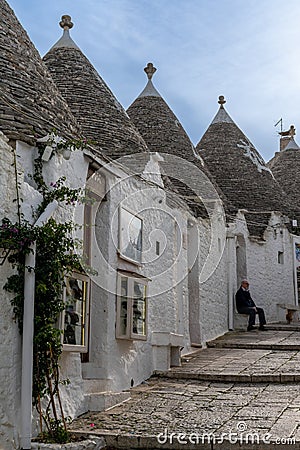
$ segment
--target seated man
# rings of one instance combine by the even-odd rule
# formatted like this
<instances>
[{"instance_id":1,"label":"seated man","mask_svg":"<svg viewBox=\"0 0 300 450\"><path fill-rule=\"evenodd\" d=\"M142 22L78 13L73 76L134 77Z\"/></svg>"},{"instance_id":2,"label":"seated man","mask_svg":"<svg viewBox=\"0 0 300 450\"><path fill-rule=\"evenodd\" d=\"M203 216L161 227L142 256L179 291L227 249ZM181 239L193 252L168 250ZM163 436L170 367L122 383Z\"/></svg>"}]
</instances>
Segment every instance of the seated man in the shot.
<instances>
[{"instance_id":1,"label":"seated man","mask_svg":"<svg viewBox=\"0 0 300 450\"><path fill-rule=\"evenodd\" d=\"M258 314L259 320L259 330L265 330L265 326L266 322L264 311L262 308L257 307L251 297L249 290L249 283L247 280L243 280L240 287L236 293L236 307L239 314L245 314L249 315L249 318L247 331L250 331L254 329L255 319L256 314Z\"/></svg>"}]
</instances>

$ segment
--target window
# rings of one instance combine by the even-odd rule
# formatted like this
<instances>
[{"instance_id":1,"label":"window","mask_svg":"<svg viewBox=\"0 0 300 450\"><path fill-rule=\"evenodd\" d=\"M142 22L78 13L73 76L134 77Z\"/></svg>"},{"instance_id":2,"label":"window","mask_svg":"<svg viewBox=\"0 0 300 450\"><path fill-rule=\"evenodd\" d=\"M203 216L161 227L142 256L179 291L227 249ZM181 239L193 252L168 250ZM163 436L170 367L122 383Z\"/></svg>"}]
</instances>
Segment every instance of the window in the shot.
<instances>
[{"instance_id":1,"label":"window","mask_svg":"<svg viewBox=\"0 0 300 450\"><path fill-rule=\"evenodd\" d=\"M125 209L122 207L120 208L119 225L119 255L124 258L133 262L140 263L142 258L142 221L139 217Z\"/></svg>"},{"instance_id":2,"label":"window","mask_svg":"<svg viewBox=\"0 0 300 450\"><path fill-rule=\"evenodd\" d=\"M89 304L89 295L90 285L89 278L83 274L75 273L65 279L64 297L65 309L62 314L61 321L61 329L63 329L63 349L73 351L88 352L88 342Z\"/></svg>"},{"instance_id":3,"label":"window","mask_svg":"<svg viewBox=\"0 0 300 450\"><path fill-rule=\"evenodd\" d=\"M280 251L278 251L278 263L280 264L284 264L284 252Z\"/></svg>"},{"instance_id":4,"label":"window","mask_svg":"<svg viewBox=\"0 0 300 450\"><path fill-rule=\"evenodd\" d=\"M156 241L156 255L158 255L159 257L160 253L160 242L158 241Z\"/></svg>"},{"instance_id":5,"label":"window","mask_svg":"<svg viewBox=\"0 0 300 450\"><path fill-rule=\"evenodd\" d=\"M117 298L117 309L116 332L116 337L123 339L146 339L147 327L147 306L146 299L147 279L130 277L120 274L118 275Z\"/></svg>"}]
</instances>

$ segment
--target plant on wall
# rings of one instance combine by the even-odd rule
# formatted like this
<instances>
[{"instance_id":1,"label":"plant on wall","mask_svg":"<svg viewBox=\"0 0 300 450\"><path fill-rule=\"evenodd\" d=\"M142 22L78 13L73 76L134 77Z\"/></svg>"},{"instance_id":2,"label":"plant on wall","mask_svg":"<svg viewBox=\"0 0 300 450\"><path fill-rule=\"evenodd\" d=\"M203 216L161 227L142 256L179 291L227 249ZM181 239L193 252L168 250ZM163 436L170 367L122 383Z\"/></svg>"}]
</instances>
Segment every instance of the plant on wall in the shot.
<instances>
[{"instance_id":1,"label":"plant on wall","mask_svg":"<svg viewBox=\"0 0 300 450\"><path fill-rule=\"evenodd\" d=\"M59 360L62 351L61 332L57 327L58 317L65 307L63 300L64 279L66 275L81 269L81 263L76 253L78 242L72 237L75 227L72 222L58 223L52 218L41 227L35 227L24 220L21 211L18 175L16 164L16 156L14 160L16 179L18 221L14 223L4 217L0 226L0 236L1 248L6 251L6 258L15 270L13 274L7 279L4 289L13 294L12 303L14 315L22 334L23 327L25 256L32 251L31 244L36 241L36 261L35 274L35 290L33 380L33 403L39 412L41 432L46 427L43 437L50 442L66 442L69 438L60 395L59 388L62 383L67 383L67 380L61 381L59 375ZM79 189L71 189L65 185L65 179L61 178L47 187L42 172L43 167L42 156L48 143L42 143L39 147L33 178L43 198L37 211L37 217L41 214L48 204L55 200L69 204L73 204L80 199L81 193Z\"/></svg>"}]
</instances>

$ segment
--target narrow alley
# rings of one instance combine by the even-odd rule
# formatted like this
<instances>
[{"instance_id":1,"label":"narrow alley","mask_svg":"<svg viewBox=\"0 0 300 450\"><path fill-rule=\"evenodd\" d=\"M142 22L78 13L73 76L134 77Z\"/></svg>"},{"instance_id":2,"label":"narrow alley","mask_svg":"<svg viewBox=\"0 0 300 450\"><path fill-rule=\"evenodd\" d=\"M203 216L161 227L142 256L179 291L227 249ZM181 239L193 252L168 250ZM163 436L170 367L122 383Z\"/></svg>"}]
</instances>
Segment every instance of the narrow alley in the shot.
<instances>
[{"instance_id":1,"label":"narrow alley","mask_svg":"<svg viewBox=\"0 0 300 450\"><path fill-rule=\"evenodd\" d=\"M268 326L268 331L238 332L230 332L220 338L208 343L208 348L199 350L183 357L182 366L174 368L167 372L158 373L146 382L130 390L130 398L125 402L104 412L88 412L73 422L72 427L78 433L86 433L104 436L108 448L125 449L205 449L213 450L230 449L300 449L300 443L300 328L296 326L282 326Z\"/></svg>"}]
</instances>

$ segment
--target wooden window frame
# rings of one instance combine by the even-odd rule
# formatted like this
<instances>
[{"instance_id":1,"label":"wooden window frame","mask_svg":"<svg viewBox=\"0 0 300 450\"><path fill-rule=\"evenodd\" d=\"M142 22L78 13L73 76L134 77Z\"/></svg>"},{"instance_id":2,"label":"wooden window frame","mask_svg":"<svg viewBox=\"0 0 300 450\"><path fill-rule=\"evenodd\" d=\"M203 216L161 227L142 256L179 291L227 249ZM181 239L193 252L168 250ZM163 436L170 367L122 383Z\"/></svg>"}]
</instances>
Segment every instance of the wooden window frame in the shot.
<instances>
[{"instance_id":1,"label":"wooden window frame","mask_svg":"<svg viewBox=\"0 0 300 450\"><path fill-rule=\"evenodd\" d=\"M119 225L118 254L119 257L136 265L141 265L142 263L143 241L143 219L133 212L126 207L122 206L120 206L119 211ZM128 214L132 216L132 219L135 218L140 222L141 244L141 248L138 252L138 258L134 258L127 255L124 251L124 229L125 225L123 217L123 212Z\"/></svg>"},{"instance_id":2,"label":"wooden window frame","mask_svg":"<svg viewBox=\"0 0 300 450\"><path fill-rule=\"evenodd\" d=\"M70 344L64 343L64 330L66 314L66 309L61 313L60 318L60 328L62 331L62 339L63 351L68 351L84 353L88 353L89 341L89 315L90 291L91 287L90 278L86 275L81 273L73 272L70 276L66 277L65 285L68 278L78 279L86 283L85 292L86 297L84 302L82 306L83 310L82 314L83 320L81 324L81 334L84 333L83 343L77 344ZM67 290L66 285L63 291L63 301L67 306ZM77 314L80 311L76 311Z\"/></svg>"},{"instance_id":3,"label":"wooden window frame","mask_svg":"<svg viewBox=\"0 0 300 450\"><path fill-rule=\"evenodd\" d=\"M148 279L141 277L129 276L123 273L118 273L117 282L116 312L116 339L135 340L147 340L148 314L148 308L147 291ZM143 318L137 318L133 311L135 304L138 299L134 295L135 282L141 285L144 287L143 298L142 302L144 303L142 311L138 310L142 317ZM143 334L134 332L134 320L141 321L143 322L144 332ZM127 295L122 295L121 286L122 288L122 280L127 279ZM121 329L124 318L126 318L126 332L122 333ZM126 315L123 313L122 304L125 300L126 297L126 304L127 302Z\"/></svg>"}]
</instances>

